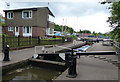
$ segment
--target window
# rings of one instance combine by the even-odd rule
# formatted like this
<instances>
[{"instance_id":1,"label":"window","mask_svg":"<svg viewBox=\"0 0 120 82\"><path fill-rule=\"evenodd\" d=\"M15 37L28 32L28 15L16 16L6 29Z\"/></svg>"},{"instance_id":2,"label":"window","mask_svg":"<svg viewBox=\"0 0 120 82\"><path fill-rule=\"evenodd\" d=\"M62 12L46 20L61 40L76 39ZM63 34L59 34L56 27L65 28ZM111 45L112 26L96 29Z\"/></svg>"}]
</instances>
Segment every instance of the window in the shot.
<instances>
[{"instance_id":1,"label":"window","mask_svg":"<svg viewBox=\"0 0 120 82\"><path fill-rule=\"evenodd\" d=\"M27 27L23 27L23 33L32 33L32 27L30 26L25 26Z\"/></svg>"},{"instance_id":2,"label":"window","mask_svg":"<svg viewBox=\"0 0 120 82\"><path fill-rule=\"evenodd\" d=\"M22 12L22 18L23 18L27 19L32 18L32 10L25 10L23 11Z\"/></svg>"},{"instance_id":3,"label":"window","mask_svg":"<svg viewBox=\"0 0 120 82\"><path fill-rule=\"evenodd\" d=\"M8 31L13 31L13 27L8 27Z\"/></svg>"},{"instance_id":4,"label":"window","mask_svg":"<svg viewBox=\"0 0 120 82\"><path fill-rule=\"evenodd\" d=\"M32 36L32 27L30 26L24 26L23 29L23 36L28 37L28 36Z\"/></svg>"},{"instance_id":5,"label":"window","mask_svg":"<svg viewBox=\"0 0 120 82\"><path fill-rule=\"evenodd\" d=\"M7 15L7 19L13 19L14 15L14 13L12 12L8 12Z\"/></svg>"}]
</instances>

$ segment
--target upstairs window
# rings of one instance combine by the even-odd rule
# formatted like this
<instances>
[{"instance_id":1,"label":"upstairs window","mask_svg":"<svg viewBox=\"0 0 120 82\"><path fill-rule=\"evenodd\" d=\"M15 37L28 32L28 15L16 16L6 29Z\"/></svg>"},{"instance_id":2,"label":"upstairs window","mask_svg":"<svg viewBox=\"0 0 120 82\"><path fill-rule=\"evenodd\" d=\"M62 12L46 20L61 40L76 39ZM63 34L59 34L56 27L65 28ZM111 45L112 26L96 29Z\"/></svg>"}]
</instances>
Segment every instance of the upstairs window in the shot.
<instances>
[{"instance_id":1,"label":"upstairs window","mask_svg":"<svg viewBox=\"0 0 120 82\"><path fill-rule=\"evenodd\" d=\"M32 18L32 10L26 10L22 11L22 18L27 19Z\"/></svg>"},{"instance_id":2,"label":"upstairs window","mask_svg":"<svg viewBox=\"0 0 120 82\"><path fill-rule=\"evenodd\" d=\"M14 15L14 13L12 12L8 12L7 15L7 19L13 19Z\"/></svg>"}]
</instances>

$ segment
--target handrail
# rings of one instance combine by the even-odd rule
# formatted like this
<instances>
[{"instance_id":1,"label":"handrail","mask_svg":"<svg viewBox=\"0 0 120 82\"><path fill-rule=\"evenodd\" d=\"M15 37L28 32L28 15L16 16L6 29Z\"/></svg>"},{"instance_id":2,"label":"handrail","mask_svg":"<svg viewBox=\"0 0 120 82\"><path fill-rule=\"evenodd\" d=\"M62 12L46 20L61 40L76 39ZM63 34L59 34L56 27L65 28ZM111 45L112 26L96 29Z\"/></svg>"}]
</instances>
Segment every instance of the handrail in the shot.
<instances>
[{"instance_id":1,"label":"handrail","mask_svg":"<svg viewBox=\"0 0 120 82\"><path fill-rule=\"evenodd\" d=\"M113 41L113 46L116 48L117 54L120 54L120 43L115 41Z\"/></svg>"},{"instance_id":2,"label":"handrail","mask_svg":"<svg viewBox=\"0 0 120 82\"><path fill-rule=\"evenodd\" d=\"M113 43L115 44L113 45L119 49L120 49L120 43L115 41Z\"/></svg>"},{"instance_id":3,"label":"handrail","mask_svg":"<svg viewBox=\"0 0 120 82\"><path fill-rule=\"evenodd\" d=\"M59 47L60 48L72 50L72 48L65 47L56 45L45 45L43 46L35 46L35 54L37 54L37 47L41 47L42 48L42 52L46 51L45 50L45 47L53 47L53 52L55 53L56 52L56 48L54 47Z\"/></svg>"},{"instance_id":4,"label":"handrail","mask_svg":"<svg viewBox=\"0 0 120 82\"><path fill-rule=\"evenodd\" d=\"M118 48L119 50L120 48L118 45L114 44L114 46Z\"/></svg>"},{"instance_id":5,"label":"handrail","mask_svg":"<svg viewBox=\"0 0 120 82\"><path fill-rule=\"evenodd\" d=\"M56 45L56 47L58 47L71 50L72 48L65 47Z\"/></svg>"}]
</instances>

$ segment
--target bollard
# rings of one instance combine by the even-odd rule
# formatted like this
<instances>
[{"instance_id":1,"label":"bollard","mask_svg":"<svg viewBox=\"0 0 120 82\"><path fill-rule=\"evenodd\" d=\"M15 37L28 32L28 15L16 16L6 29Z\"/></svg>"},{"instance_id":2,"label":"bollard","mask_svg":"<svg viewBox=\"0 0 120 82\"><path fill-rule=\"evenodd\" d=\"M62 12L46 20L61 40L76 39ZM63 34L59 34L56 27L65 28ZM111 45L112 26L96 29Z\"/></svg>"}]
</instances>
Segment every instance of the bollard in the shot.
<instances>
[{"instance_id":1,"label":"bollard","mask_svg":"<svg viewBox=\"0 0 120 82\"><path fill-rule=\"evenodd\" d=\"M10 61L9 54L9 45L5 45L7 46L4 48L4 57L3 61Z\"/></svg>"},{"instance_id":2,"label":"bollard","mask_svg":"<svg viewBox=\"0 0 120 82\"><path fill-rule=\"evenodd\" d=\"M66 77L73 78L75 78L77 76L76 67L76 62L77 56L76 56L72 54L72 55L69 56L69 66L68 73ZM72 48L72 52L73 54L73 50Z\"/></svg>"}]
</instances>

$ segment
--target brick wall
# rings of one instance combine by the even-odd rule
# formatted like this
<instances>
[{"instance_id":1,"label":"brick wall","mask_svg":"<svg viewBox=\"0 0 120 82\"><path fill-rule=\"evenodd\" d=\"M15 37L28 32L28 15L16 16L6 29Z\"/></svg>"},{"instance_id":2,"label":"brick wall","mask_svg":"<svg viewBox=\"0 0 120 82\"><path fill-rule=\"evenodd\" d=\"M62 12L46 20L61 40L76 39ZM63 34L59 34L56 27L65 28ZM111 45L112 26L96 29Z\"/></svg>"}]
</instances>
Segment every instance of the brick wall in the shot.
<instances>
[{"instance_id":1,"label":"brick wall","mask_svg":"<svg viewBox=\"0 0 120 82\"><path fill-rule=\"evenodd\" d=\"M46 31L45 27L32 27L32 34L33 36L37 36L44 37L46 33Z\"/></svg>"},{"instance_id":2,"label":"brick wall","mask_svg":"<svg viewBox=\"0 0 120 82\"><path fill-rule=\"evenodd\" d=\"M46 31L45 27L32 27L32 36L36 36L45 37ZM8 31L8 27L4 27L4 33L6 33L6 34L14 36L15 34L15 29L12 31ZM19 27L19 35L22 36L23 36L22 27Z\"/></svg>"},{"instance_id":3,"label":"brick wall","mask_svg":"<svg viewBox=\"0 0 120 82\"><path fill-rule=\"evenodd\" d=\"M8 31L8 27L3 27L3 33L13 36L14 34L14 30L12 31Z\"/></svg>"}]
</instances>

